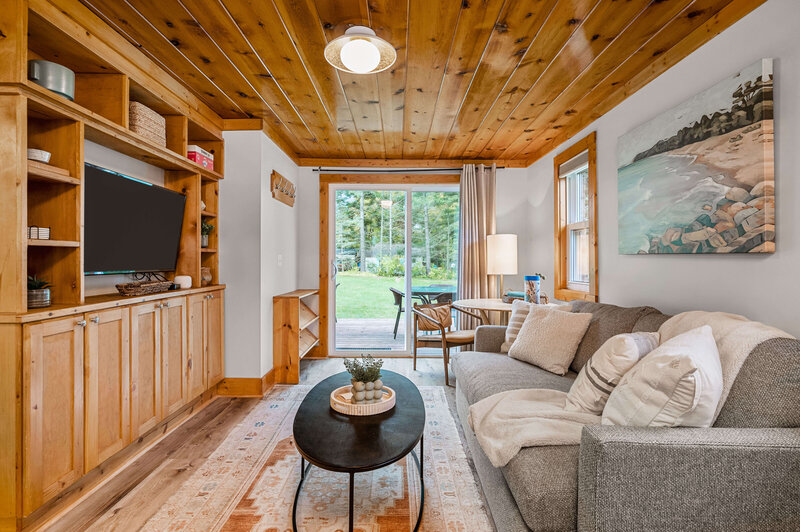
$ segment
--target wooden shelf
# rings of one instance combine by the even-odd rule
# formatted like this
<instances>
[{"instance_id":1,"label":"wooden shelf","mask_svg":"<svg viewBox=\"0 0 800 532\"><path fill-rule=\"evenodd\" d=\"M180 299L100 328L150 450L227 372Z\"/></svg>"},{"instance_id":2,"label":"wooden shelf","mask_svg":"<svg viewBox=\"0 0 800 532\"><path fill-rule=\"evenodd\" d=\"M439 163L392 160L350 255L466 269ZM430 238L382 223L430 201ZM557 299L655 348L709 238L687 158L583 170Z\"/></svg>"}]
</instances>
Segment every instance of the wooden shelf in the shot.
<instances>
[{"instance_id":1,"label":"wooden shelf","mask_svg":"<svg viewBox=\"0 0 800 532\"><path fill-rule=\"evenodd\" d=\"M80 185L80 180L69 175L69 171L40 162L28 160L28 176L29 180L56 183L61 183L73 185Z\"/></svg>"},{"instance_id":2,"label":"wooden shelf","mask_svg":"<svg viewBox=\"0 0 800 532\"><path fill-rule=\"evenodd\" d=\"M28 246L39 247L53 247L72 248L76 248L80 247L80 242L76 241L54 240L28 239Z\"/></svg>"},{"instance_id":3,"label":"wooden shelf","mask_svg":"<svg viewBox=\"0 0 800 532\"><path fill-rule=\"evenodd\" d=\"M215 218L217 217L217 214L215 213L210 212L206 211L201 211L201 216Z\"/></svg>"},{"instance_id":4,"label":"wooden shelf","mask_svg":"<svg viewBox=\"0 0 800 532\"><path fill-rule=\"evenodd\" d=\"M311 349L317 345L319 341L317 337L312 333L306 330L305 330L300 333L299 342L299 358L303 358Z\"/></svg>"},{"instance_id":5,"label":"wooden shelf","mask_svg":"<svg viewBox=\"0 0 800 532\"><path fill-rule=\"evenodd\" d=\"M214 248L201 248L201 252L206 253L216 253L218 249Z\"/></svg>"},{"instance_id":6,"label":"wooden shelf","mask_svg":"<svg viewBox=\"0 0 800 532\"><path fill-rule=\"evenodd\" d=\"M202 167L187 158L117 124L108 119L27 80L24 90L29 99L29 109L32 115L46 118L78 120L85 124L85 137L89 140L131 157L167 170L182 170L201 175L205 180L218 181L224 177L219 173Z\"/></svg>"},{"instance_id":7,"label":"wooden shelf","mask_svg":"<svg viewBox=\"0 0 800 532\"><path fill-rule=\"evenodd\" d=\"M307 329L311 325L319 320L319 316L306 305L301 301L299 301L299 322L301 331Z\"/></svg>"}]
</instances>

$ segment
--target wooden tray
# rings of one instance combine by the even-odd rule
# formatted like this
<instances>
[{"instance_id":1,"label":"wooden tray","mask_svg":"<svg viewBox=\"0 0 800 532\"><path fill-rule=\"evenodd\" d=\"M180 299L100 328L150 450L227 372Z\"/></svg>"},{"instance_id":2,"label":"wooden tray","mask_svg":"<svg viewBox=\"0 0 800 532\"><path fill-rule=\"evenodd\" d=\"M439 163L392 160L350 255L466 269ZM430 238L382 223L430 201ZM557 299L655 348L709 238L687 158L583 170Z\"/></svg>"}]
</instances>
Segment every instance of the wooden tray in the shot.
<instances>
[{"instance_id":1,"label":"wooden tray","mask_svg":"<svg viewBox=\"0 0 800 532\"><path fill-rule=\"evenodd\" d=\"M382 386L383 399L377 402L367 403L352 403L351 385L347 385L336 389L330 394L330 406L336 411L347 415L362 416L374 415L382 413L392 409L395 405L396 397L395 391L386 386Z\"/></svg>"}]
</instances>

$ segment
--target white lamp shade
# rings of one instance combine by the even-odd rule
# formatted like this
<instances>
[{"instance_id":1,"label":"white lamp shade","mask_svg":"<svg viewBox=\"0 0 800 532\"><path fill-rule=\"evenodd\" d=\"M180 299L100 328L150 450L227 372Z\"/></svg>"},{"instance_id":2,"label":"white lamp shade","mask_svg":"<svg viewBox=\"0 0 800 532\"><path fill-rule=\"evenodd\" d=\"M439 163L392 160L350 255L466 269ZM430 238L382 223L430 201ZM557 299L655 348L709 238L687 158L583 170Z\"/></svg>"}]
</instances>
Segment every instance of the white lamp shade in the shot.
<instances>
[{"instance_id":1,"label":"white lamp shade","mask_svg":"<svg viewBox=\"0 0 800 532\"><path fill-rule=\"evenodd\" d=\"M516 275L518 272L518 266L517 235L513 234L496 234L487 236L487 273L491 275Z\"/></svg>"}]
</instances>

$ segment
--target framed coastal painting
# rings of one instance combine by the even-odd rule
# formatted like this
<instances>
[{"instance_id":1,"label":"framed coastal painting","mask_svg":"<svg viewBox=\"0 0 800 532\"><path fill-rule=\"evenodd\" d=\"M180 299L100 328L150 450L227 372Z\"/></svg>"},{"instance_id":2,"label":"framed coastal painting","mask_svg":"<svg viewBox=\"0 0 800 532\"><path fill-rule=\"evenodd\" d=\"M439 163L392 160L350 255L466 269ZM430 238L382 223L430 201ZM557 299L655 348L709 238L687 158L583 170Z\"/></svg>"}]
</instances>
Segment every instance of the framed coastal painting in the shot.
<instances>
[{"instance_id":1,"label":"framed coastal painting","mask_svg":"<svg viewBox=\"0 0 800 532\"><path fill-rule=\"evenodd\" d=\"M773 89L772 59L763 59L620 137L618 145L618 208L619 252L623 254L755 253L771 253L775 251Z\"/></svg>"}]
</instances>

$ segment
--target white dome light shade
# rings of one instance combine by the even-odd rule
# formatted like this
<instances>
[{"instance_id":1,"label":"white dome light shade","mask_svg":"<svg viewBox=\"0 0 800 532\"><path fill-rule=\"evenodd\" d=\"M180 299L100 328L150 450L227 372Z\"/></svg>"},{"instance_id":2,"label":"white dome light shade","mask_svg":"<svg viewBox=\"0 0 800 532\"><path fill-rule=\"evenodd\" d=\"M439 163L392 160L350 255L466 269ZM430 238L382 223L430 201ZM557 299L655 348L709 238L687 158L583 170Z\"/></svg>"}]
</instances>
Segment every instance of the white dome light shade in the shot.
<instances>
[{"instance_id":1,"label":"white dome light shade","mask_svg":"<svg viewBox=\"0 0 800 532\"><path fill-rule=\"evenodd\" d=\"M350 70L356 73L362 74L370 72L376 68L380 62L380 54L376 46L367 40L363 39L353 39L348 42L341 48L340 55L341 62Z\"/></svg>"},{"instance_id":2,"label":"white dome light shade","mask_svg":"<svg viewBox=\"0 0 800 532\"><path fill-rule=\"evenodd\" d=\"M357 74L367 74L380 72L387 69L393 65L396 59L396 51L390 43L378 37L372 29L362 26L353 26L346 31L344 35L333 40L325 47L324 54L327 61L336 68L345 72Z\"/></svg>"}]
</instances>

